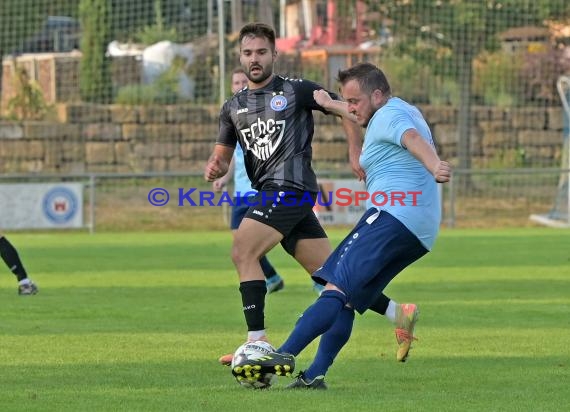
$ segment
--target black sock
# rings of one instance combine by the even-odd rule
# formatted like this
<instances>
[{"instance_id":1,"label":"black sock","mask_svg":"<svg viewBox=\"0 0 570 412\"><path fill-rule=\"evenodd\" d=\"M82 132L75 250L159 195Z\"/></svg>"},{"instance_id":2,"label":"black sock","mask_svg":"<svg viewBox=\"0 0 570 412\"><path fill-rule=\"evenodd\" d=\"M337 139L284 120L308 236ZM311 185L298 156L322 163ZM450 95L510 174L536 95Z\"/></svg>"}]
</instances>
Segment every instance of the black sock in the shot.
<instances>
[{"instance_id":1,"label":"black sock","mask_svg":"<svg viewBox=\"0 0 570 412\"><path fill-rule=\"evenodd\" d=\"M240 283L240 288L239 288L242 298L243 308L246 321L248 327L248 331L257 331L265 329L264 322L264 314L265 296L267 292L266 283L264 280L255 280L251 281L247 281Z\"/></svg>"},{"instance_id":2,"label":"black sock","mask_svg":"<svg viewBox=\"0 0 570 412\"><path fill-rule=\"evenodd\" d=\"M390 298L385 295L382 292L377 298L369 308L369 309L382 315L385 315L387 309L390 301Z\"/></svg>"},{"instance_id":3,"label":"black sock","mask_svg":"<svg viewBox=\"0 0 570 412\"><path fill-rule=\"evenodd\" d=\"M3 236L0 239L0 255L8 267L16 276L19 282L20 281L27 278L27 274L23 266L18 254L16 250L10 242Z\"/></svg>"}]
</instances>

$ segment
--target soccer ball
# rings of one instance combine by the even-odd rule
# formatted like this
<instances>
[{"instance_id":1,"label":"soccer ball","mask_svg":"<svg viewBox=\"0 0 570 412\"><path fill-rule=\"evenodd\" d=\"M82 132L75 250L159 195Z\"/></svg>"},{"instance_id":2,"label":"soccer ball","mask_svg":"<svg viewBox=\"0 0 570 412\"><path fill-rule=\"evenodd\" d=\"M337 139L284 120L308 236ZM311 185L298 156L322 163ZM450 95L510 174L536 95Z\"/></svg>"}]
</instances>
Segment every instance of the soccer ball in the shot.
<instances>
[{"instance_id":1,"label":"soccer ball","mask_svg":"<svg viewBox=\"0 0 570 412\"><path fill-rule=\"evenodd\" d=\"M232 371L234 366L240 363L245 359L251 359L249 360L257 359L271 352L275 352L275 348L272 345L265 341L256 341L252 342L247 342L238 347L234 354L231 366ZM241 386L252 389L265 389L270 387L276 380L277 376L271 373L266 373L258 378L251 378L251 380L245 379L242 377L236 377L236 379Z\"/></svg>"}]
</instances>

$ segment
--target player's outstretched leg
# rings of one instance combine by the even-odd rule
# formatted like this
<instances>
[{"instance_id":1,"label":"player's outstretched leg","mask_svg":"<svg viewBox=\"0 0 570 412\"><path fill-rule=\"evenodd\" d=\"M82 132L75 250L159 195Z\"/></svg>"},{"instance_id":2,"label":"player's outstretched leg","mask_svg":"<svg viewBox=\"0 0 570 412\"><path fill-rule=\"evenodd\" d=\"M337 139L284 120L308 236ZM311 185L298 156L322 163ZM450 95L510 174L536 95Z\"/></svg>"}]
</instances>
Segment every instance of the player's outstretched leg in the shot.
<instances>
[{"instance_id":1,"label":"player's outstretched leg","mask_svg":"<svg viewBox=\"0 0 570 412\"><path fill-rule=\"evenodd\" d=\"M415 325L419 316L419 310L416 304L399 304L396 309L396 326L395 333L398 345L396 360L400 362L405 362L408 356L411 345L413 340L418 340L413 336Z\"/></svg>"},{"instance_id":2,"label":"player's outstretched leg","mask_svg":"<svg viewBox=\"0 0 570 412\"><path fill-rule=\"evenodd\" d=\"M264 374L271 373L280 376L290 376L294 370L295 366L295 356L284 353L272 352L264 356L256 359L245 359L241 362L235 365L232 370L233 375L237 377L241 377L250 381L255 378L259 378Z\"/></svg>"}]
</instances>

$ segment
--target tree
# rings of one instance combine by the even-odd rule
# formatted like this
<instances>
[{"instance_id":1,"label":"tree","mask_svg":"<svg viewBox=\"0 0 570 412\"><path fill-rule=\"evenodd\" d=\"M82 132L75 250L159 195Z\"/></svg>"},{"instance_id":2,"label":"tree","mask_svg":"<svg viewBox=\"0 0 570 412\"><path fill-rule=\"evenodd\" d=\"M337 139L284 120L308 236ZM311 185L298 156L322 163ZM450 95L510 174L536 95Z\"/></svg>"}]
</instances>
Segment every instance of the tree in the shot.
<instances>
[{"instance_id":1,"label":"tree","mask_svg":"<svg viewBox=\"0 0 570 412\"><path fill-rule=\"evenodd\" d=\"M110 8L109 0L81 0L79 7L79 12L82 29L81 48L83 55L80 64L80 94L83 101L92 102L107 103L111 101L112 97L112 85L109 59L105 56L107 44L110 42Z\"/></svg>"},{"instance_id":2,"label":"tree","mask_svg":"<svg viewBox=\"0 0 570 412\"><path fill-rule=\"evenodd\" d=\"M497 34L510 27L534 25L543 25L543 21L550 17L557 18L570 15L570 3L566 0L504 0L500 1L462 0L389 0L379 1L369 0L369 8L377 10L394 22L393 29L400 53L412 55L429 65L437 72L454 78L460 86L460 101L458 125L459 131L458 154L459 168L466 169L471 168L470 143L470 126L469 122L472 100L473 59L483 50L493 50L498 47Z\"/></svg>"}]
</instances>

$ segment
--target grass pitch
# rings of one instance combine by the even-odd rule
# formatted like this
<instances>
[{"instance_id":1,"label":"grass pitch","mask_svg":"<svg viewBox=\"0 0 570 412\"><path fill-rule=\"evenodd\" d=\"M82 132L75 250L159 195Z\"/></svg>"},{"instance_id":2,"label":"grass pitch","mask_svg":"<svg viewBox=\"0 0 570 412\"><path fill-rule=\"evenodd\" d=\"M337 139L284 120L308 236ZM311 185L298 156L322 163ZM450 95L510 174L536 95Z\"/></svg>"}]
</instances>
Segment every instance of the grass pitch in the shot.
<instances>
[{"instance_id":1,"label":"grass pitch","mask_svg":"<svg viewBox=\"0 0 570 412\"><path fill-rule=\"evenodd\" d=\"M92 236L82 233L12 234L8 237L17 246L32 278L37 281L41 292L35 297L17 297L15 280L6 268L0 274L0 411L343 411L564 411L570 404L570 237L568 232L548 229L520 229L516 230L443 230L433 252L398 276L386 292L399 302L418 302L422 313L415 333L419 337L406 364L395 362L396 343L390 322L373 313L357 316L352 338L327 375L328 392L284 391L289 379L283 378L269 391L253 391L238 387L228 368L217 365L217 357L238 347L246 337L236 274L229 258L230 232L98 234ZM308 277L279 247L269 256L287 282L284 290L268 296L266 317L270 339L277 345L285 339L300 313L315 299ZM308 365L317 347L315 342L297 359L299 371ZM329 231L332 243L337 244L347 229Z\"/></svg>"}]
</instances>

